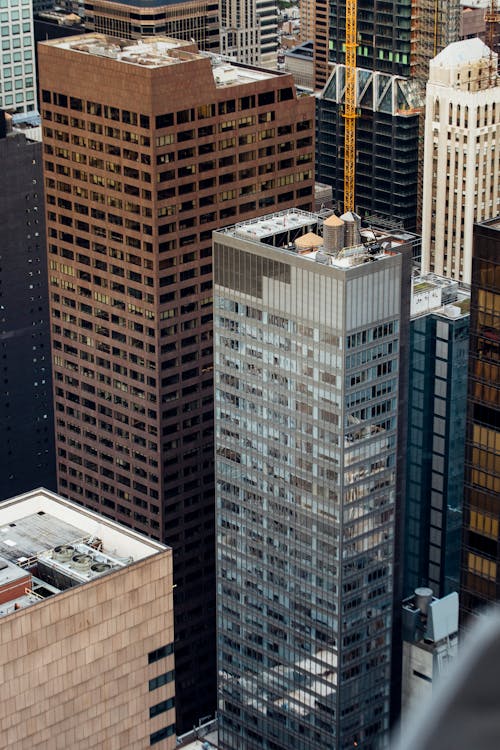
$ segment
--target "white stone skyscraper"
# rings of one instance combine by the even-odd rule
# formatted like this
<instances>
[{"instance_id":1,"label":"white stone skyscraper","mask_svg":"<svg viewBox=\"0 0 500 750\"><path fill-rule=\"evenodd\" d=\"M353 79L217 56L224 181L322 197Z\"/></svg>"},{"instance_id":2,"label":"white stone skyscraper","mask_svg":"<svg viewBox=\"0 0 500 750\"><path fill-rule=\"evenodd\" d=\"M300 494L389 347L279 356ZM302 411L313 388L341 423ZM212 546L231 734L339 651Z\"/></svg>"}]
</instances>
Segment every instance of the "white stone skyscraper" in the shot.
<instances>
[{"instance_id":1,"label":"white stone skyscraper","mask_svg":"<svg viewBox=\"0 0 500 750\"><path fill-rule=\"evenodd\" d=\"M474 224L496 216L500 211L500 80L497 73L498 58L480 39L476 38L450 44L430 62L430 73L426 97L425 144L423 188L422 237L422 273L433 272L468 284L471 280L472 233Z\"/></svg>"},{"instance_id":2,"label":"white stone skyscraper","mask_svg":"<svg viewBox=\"0 0 500 750\"><path fill-rule=\"evenodd\" d=\"M218 618L219 746L225 750L308 750L384 746L388 728L395 537L400 352L406 337L404 292L407 267L402 238L387 237L366 247L353 235L355 246L343 249L343 221L291 209L214 233L214 309Z\"/></svg>"}]
</instances>

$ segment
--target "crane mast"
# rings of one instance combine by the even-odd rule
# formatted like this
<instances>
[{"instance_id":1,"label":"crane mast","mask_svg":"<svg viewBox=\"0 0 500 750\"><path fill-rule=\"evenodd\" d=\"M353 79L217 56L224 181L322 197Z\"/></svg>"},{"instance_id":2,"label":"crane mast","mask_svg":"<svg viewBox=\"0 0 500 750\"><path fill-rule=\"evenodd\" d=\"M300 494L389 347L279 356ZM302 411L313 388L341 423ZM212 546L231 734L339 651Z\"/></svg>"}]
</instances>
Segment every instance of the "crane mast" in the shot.
<instances>
[{"instance_id":1,"label":"crane mast","mask_svg":"<svg viewBox=\"0 0 500 750\"><path fill-rule=\"evenodd\" d=\"M490 0L489 6L485 13L486 42L493 53L496 41L497 25L500 21L500 12L497 0Z\"/></svg>"},{"instance_id":2,"label":"crane mast","mask_svg":"<svg viewBox=\"0 0 500 750\"><path fill-rule=\"evenodd\" d=\"M345 92L343 116L344 120L344 212L354 211L355 203L355 141L356 127L355 123L357 115L356 110L356 62L357 40L357 0L346 0L346 23L345 28L346 32L345 51Z\"/></svg>"}]
</instances>

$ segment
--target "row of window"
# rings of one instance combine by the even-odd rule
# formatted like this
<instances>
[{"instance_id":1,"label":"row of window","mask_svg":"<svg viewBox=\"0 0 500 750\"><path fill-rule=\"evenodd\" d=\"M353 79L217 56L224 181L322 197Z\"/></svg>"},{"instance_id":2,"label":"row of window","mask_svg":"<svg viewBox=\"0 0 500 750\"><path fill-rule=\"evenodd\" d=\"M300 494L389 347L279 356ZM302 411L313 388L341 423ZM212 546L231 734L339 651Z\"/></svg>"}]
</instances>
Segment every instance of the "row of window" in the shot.
<instances>
[{"instance_id":1,"label":"row of window","mask_svg":"<svg viewBox=\"0 0 500 750\"><path fill-rule=\"evenodd\" d=\"M150 692L162 686L171 682L175 679L175 670L170 670L162 674L149 680L149 690Z\"/></svg>"},{"instance_id":2,"label":"row of window","mask_svg":"<svg viewBox=\"0 0 500 750\"><path fill-rule=\"evenodd\" d=\"M1 44L2 51L6 52L12 49L20 49L22 45L25 48L30 48L23 51L23 60L33 60L33 40L31 35L23 35L17 38L13 38L7 35L1 35L3 36ZM17 53L13 53L13 59L15 63L21 61L21 52ZM21 37L23 41L21 46Z\"/></svg>"},{"instance_id":3,"label":"row of window","mask_svg":"<svg viewBox=\"0 0 500 750\"><path fill-rule=\"evenodd\" d=\"M274 90L251 95L239 98L237 103L235 99L204 105L198 107L181 110L175 114L171 112L155 117L155 129L160 129L193 122L246 110L275 104L276 99L280 102L292 100L294 96L292 87L287 87L279 90L276 94ZM42 102L79 112L85 112L90 115L147 129L150 127L150 116L90 101L85 101L80 98L42 89ZM312 128L311 121L304 120L297 123L297 133ZM250 124L247 117L242 117L239 122L244 126Z\"/></svg>"}]
</instances>

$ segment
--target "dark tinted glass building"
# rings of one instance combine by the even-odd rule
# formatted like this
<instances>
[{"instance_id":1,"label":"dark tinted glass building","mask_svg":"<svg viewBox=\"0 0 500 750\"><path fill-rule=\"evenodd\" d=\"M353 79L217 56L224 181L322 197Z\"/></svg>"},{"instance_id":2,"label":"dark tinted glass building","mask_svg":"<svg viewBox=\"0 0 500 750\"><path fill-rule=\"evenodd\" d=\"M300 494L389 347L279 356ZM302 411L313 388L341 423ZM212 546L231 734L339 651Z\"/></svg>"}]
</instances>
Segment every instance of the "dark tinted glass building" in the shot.
<instances>
[{"instance_id":1,"label":"dark tinted glass building","mask_svg":"<svg viewBox=\"0 0 500 750\"><path fill-rule=\"evenodd\" d=\"M414 108L414 93L408 81L357 68L358 81L366 83L365 94L357 100L361 115L356 121L355 211L374 225L386 221L399 223L407 229L414 230L417 223L419 113ZM332 186L334 204L343 211L344 179L344 135L343 98L345 75L344 65L336 67L323 91L317 99L316 138L316 173L318 181Z\"/></svg>"},{"instance_id":2,"label":"dark tinted glass building","mask_svg":"<svg viewBox=\"0 0 500 750\"><path fill-rule=\"evenodd\" d=\"M0 110L0 394L0 499L5 499L39 486L56 489L55 468L49 319L41 143L30 138L29 132L8 132L4 113Z\"/></svg>"},{"instance_id":3,"label":"dark tinted glass building","mask_svg":"<svg viewBox=\"0 0 500 750\"><path fill-rule=\"evenodd\" d=\"M424 276L413 279L412 314L410 329L407 465L405 503L405 518L404 597L411 596L415 588L428 585L438 598L459 589L465 435L465 408L467 381L470 297L468 292L459 290L456 282L432 276Z\"/></svg>"}]
</instances>

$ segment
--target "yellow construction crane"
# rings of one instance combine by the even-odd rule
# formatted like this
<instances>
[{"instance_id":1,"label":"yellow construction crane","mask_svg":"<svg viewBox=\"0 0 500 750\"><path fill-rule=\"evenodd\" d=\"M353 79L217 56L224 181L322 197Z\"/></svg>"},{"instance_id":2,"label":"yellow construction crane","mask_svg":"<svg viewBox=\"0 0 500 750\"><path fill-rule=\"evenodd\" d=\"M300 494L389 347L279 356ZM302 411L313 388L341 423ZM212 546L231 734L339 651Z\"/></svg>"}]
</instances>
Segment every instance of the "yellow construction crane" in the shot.
<instances>
[{"instance_id":1,"label":"yellow construction crane","mask_svg":"<svg viewBox=\"0 0 500 750\"><path fill-rule=\"evenodd\" d=\"M487 10L485 14L486 43L492 52L495 51L494 47L495 47L498 30L497 26L500 22L500 12L497 0L490 0L489 8Z\"/></svg>"},{"instance_id":2,"label":"yellow construction crane","mask_svg":"<svg viewBox=\"0 0 500 750\"><path fill-rule=\"evenodd\" d=\"M345 92L343 116L344 120L344 212L354 211L355 203L355 162L356 158L355 143L356 128L355 123L357 115L356 108L356 63L357 41L357 0L346 0L346 13L345 70Z\"/></svg>"}]
</instances>

